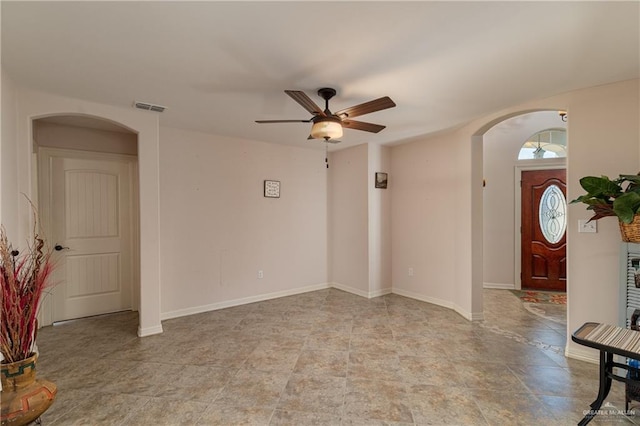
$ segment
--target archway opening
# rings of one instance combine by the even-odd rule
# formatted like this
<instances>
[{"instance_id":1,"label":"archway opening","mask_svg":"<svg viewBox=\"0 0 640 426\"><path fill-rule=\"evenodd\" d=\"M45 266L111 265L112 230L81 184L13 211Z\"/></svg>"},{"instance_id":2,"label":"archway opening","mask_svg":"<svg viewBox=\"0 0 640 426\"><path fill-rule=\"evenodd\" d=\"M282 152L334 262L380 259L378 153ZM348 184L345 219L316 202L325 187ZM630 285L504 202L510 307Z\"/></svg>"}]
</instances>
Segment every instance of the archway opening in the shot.
<instances>
[{"instance_id":1,"label":"archway opening","mask_svg":"<svg viewBox=\"0 0 640 426\"><path fill-rule=\"evenodd\" d=\"M140 311L140 254L138 193L139 183L137 168L138 134L125 126L107 119L83 114L55 114L32 119L33 150L37 160L34 190L37 197L42 223L53 245L64 248L55 253L58 265L56 273L57 285L42 307L41 324L46 325L65 320L122 311Z\"/></svg>"},{"instance_id":2,"label":"archway opening","mask_svg":"<svg viewBox=\"0 0 640 426\"><path fill-rule=\"evenodd\" d=\"M474 188L479 194L474 198L473 223L482 223L482 232L474 233L473 255L474 259L481 259L482 273L473 275L479 280L474 281L474 297L482 297L486 289L496 289L509 291L514 293L521 288L521 208L520 189L521 173L525 170L548 169L562 169L566 167L567 142L566 137L566 124L558 114L557 110L524 111L499 118L489 123L476 133L471 142L482 144L482 156L474 157L474 166L482 170L482 176L485 184Z\"/></svg>"}]
</instances>

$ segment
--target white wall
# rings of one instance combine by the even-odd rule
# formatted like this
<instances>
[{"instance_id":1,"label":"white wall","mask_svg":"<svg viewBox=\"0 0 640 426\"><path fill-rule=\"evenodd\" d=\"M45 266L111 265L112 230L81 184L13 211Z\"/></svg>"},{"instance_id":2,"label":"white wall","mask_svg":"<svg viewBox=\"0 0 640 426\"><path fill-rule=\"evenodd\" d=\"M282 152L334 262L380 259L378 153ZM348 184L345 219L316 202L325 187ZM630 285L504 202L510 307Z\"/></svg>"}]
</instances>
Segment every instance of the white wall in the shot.
<instances>
[{"instance_id":1,"label":"white wall","mask_svg":"<svg viewBox=\"0 0 640 426\"><path fill-rule=\"evenodd\" d=\"M543 159L532 161L518 161L517 157L523 143L536 132L551 128L566 128L566 122L562 121L556 111L540 111L510 118L497 124L486 132L483 139L483 166L486 183L483 192L484 217L483 260L483 281L485 287L504 288L515 288L517 279L515 254L519 249L516 245L515 222L515 201L515 174L517 165L533 165L550 164L550 161Z\"/></svg>"},{"instance_id":2,"label":"white wall","mask_svg":"<svg viewBox=\"0 0 640 426\"><path fill-rule=\"evenodd\" d=\"M369 232L368 211L369 207L368 194L368 148L366 144L356 146L330 153L329 186L329 233L330 279L333 286L369 298Z\"/></svg>"},{"instance_id":3,"label":"white wall","mask_svg":"<svg viewBox=\"0 0 640 426\"><path fill-rule=\"evenodd\" d=\"M172 128L162 127L160 155L161 219L161 311L164 319L267 298L327 287L327 172L323 151L304 148L232 139ZM264 198L263 193L264 179L281 181L281 198ZM263 270L264 278L258 279L258 270Z\"/></svg>"},{"instance_id":4,"label":"white wall","mask_svg":"<svg viewBox=\"0 0 640 426\"><path fill-rule=\"evenodd\" d=\"M0 182L0 220L5 229L7 236L17 247L23 242L19 240L18 213L19 194L18 189L18 153L16 102L16 89L12 80L4 70L0 68L1 76L1 118Z\"/></svg>"}]
</instances>

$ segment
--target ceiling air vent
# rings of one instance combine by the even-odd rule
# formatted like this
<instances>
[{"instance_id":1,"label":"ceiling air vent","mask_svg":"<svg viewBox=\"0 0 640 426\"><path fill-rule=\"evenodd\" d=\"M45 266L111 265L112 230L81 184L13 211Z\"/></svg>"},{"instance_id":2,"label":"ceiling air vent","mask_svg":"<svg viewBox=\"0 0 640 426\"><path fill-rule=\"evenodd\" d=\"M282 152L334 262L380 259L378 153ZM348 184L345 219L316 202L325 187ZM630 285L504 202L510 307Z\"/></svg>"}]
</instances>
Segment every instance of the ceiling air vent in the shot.
<instances>
[{"instance_id":1,"label":"ceiling air vent","mask_svg":"<svg viewBox=\"0 0 640 426\"><path fill-rule=\"evenodd\" d=\"M156 112L160 112L160 113L165 111L166 107L149 103L145 102L136 102L138 101L134 102L134 107L139 109Z\"/></svg>"}]
</instances>

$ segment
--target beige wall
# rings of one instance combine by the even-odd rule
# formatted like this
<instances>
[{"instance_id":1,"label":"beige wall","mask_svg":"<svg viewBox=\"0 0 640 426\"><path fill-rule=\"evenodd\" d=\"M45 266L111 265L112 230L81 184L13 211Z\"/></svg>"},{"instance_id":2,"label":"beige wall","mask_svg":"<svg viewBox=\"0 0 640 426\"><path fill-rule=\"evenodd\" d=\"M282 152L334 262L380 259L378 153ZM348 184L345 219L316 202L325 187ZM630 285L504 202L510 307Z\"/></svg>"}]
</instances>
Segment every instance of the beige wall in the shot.
<instances>
[{"instance_id":1,"label":"beige wall","mask_svg":"<svg viewBox=\"0 0 640 426\"><path fill-rule=\"evenodd\" d=\"M36 145L57 148L71 149L133 155L137 155L137 135L133 133L129 133L109 131L64 125L45 122L37 119L34 123L34 141Z\"/></svg>"},{"instance_id":2,"label":"beige wall","mask_svg":"<svg viewBox=\"0 0 640 426\"><path fill-rule=\"evenodd\" d=\"M102 118L120 125L137 133L138 137L139 192L140 224L140 322L138 332L140 336L161 333L160 310L159 220L158 115L129 108L122 108L54 95L20 87L16 94L16 110L17 122L16 133L18 178L16 183L18 193L24 193L32 200L37 200L37 187L34 180L36 164L32 155L33 149L33 130L32 121L41 118L58 115L75 115ZM21 239L25 239L31 229L31 212L28 203L18 204L18 231Z\"/></svg>"},{"instance_id":3,"label":"beige wall","mask_svg":"<svg viewBox=\"0 0 640 426\"><path fill-rule=\"evenodd\" d=\"M393 185L393 178L391 174L387 189L375 188L375 172L386 172L389 176L390 166L390 148L371 143L368 146L368 180L367 184L368 192L369 250L369 291L370 297L390 293L392 289L391 262L391 193Z\"/></svg>"},{"instance_id":4,"label":"beige wall","mask_svg":"<svg viewBox=\"0 0 640 426\"><path fill-rule=\"evenodd\" d=\"M415 140L392 148L392 169L394 184L392 195L393 291L451 307L468 318L478 317L481 312L482 266L482 172L483 155L481 147L482 135L497 123L512 116L532 111L566 109L569 113L568 129L569 153L567 164L568 198L573 199L581 193L578 180L586 175L633 173L640 169L640 100L638 79L571 92L516 106L474 121L461 129ZM615 219L599 221L597 234L578 234L576 221L590 217L584 206L570 205L568 213L568 335L586 321L616 323L618 315L618 261L620 236ZM577 358L595 359L595 352L568 342L567 353ZM414 267L414 277L407 277L408 267Z\"/></svg>"},{"instance_id":5,"label":"beige wall","mask_svg":"<svg viewBox=\"0 0 640 426\"><path fill-rule=\"evenodd\" d=\"M461 181L471 171L462 169L457 163L457 148L465 142L455 132L428 139L415 141L393 147L391 151L392 207L392 272L393 292L457 309L467 317L470 310L461 308L457 299L456 278L459 257L456 249L457 227L456 209L461 208L468 210L469 199L464 196ZM414 270L411 277L409 269ZM459 207L464 203L468 207Z\"/></svg>"},{"instance_id":6,"label":"beige wall","mask_svg":"<svg viewBox=\"0 0 640 426\"><path fill-rule=\"evenodd\" d=\"M388 189L375 188L375 172L390 172L390 148L371 143L333 152L330 157L329 192L329 268L332 286L369 298L391 293L392 288L391 265L391 183Z\"/></svg>"},{"instance_id":7,"label":"beige wall","mask_svg":"<svg viewBox=\"0 0 640 426\"><path fill-rule=\"evenodd\" d=\"M9 239L18 247L21 243L19 239L18 212L19 195L18 186L18 150L16 104L16 90L12 80L2 68L1 75L1 123L0 176L0 219Z\"/></svg>"},{"instance_id":8,"label":"beige wall","mask_svg":"<svg viewBox=\"0 0 640 426\"><path fill-rule=\"evenodd\" d=\"M276 295L319 286L330 272L330 281L342 283L363 294L370 291L369 191L370 175L368 147L356 147L332 153L328 187L321 151L289 149L245 141L234 141L173 129L163 129L161 152L157 115L19 89L14 94L2 93L2 171L3 223L8 210L4 196L23 192L33 197L30 120L52 114L86 114L107 118L139 132L141 227L141 335L160 332L160 283L162 278L162 315L186 313L204 306L219 307L218 301L250 300L270 292ZM632 173L640 170L639 80L635 80L577 91L508 108L475 121L460 129L414 140L390 148L391 246L392 291L451 307L469 319L481 317L482 256L482 135L498 122L513 115L536 110L568 109L569 117L568 199L579 195L578 179L584 175ZM617 322L619 233L615 219L599 221L597 234L577 234L576 222L590 216L580 204L569 207L568 248L568 329L569 333L586 321ZM268 177L282 180L283 197L296 193L300 200L261 200L261 181ZM216 261L231 268L222 277L200 278ZM568 342L567 353L572 356L595 359L594 352ZM26 207L18 209L17 228L21 236L27 233L29 218ZM5 154L16 148L17 168L5 170ZM12 118L12 104L16 102L16 131L3 125ZM303 266L284 272L294 264L282 265L290 256ZM239 286L214 286L212 282L224 283L227 276ZM301 241L284 235L292 226ZM264 269L265 279L254 280L258 268ZM247 227L236 243L233 231ZM196 291L196 295L186 294L185 285ZM217 209L220 199L231 206ZM219 246L218 229L226 246ZM198 279L192 286L184 277ZM295 215L297 208L309 217ZM413 268L414 276L408 277L408 268ZM274 228L264 226L269 218ZM237 181L226 183L229 175Z\"/></svg>"},{"instance_id":9,"label":"beige wall","mask_svg":"<svg viewBox=\"0 0 640 426\"><path fill-rule=\"evenodd\" d=\"M329 182L329 255L330 259L329 268L332 285L365 297L369 297L369 232L368 211L369 207L368 194L368 149L367 144L364 144L334 152L330 155Z\"/></svg>"},{"instance_id":10,"label":"beige wall","mask_svg":"<svg viewBox=\"0 0 640 426\"><path fill-rule=\"evenodd\" d=\"M484 134L483 141L483 176L487 184L483 189L484 223L483 254L483 281L485 287L502 288L516 288L519 283L516 264L520 259L515 257L519 250L516 230L516 166L523 167L558 167L564 165L564 159L560 162L543 159L518 161L517 157L523 143L536 132L551 128L566 128L566 123L561 120L556 111L540 111L516 116L499 123Z\"/></svg>"},{"instance_id":11,"label":"beige wall","mask_svg":"<svg viewBox=\"0 0 640 426\"><path fill-rule=\"evenodd\" d=\"M568 100L569 113L568 130L569 143L568 174L568 198L573 199L582 193L578 180L585 175L603 175L634 174L640 170L640 111L639 80L572 92ZM568 332L572 332L585 322L590 321L616 323L618 318L618 290L619 280L618 261L621 240L617 223L614 218L606 218L598 221L598 234L577 233L577 220L591 217L582 205L571 205L569 209L568 288L569 307ZM568 352L576 357L585 356L595 358L596 352L569 342Z\"/></svg>"},{"instance_id":12,"label":"beige wall","mask_svg":"<svg viewBox=\"0 0 640 426\"><path fill-rule=\"evenodd\" d=\"M162 127L160 155L161 219L161 306L163 319L272 297L327 287L327 172L323 151L303 148L232 139L178 129ZM263 183L265 179L281 181L281 198L267 198L263 196ZM258 270L263 271L263 279L258 278Z\"/></svg>"}]
</instances>

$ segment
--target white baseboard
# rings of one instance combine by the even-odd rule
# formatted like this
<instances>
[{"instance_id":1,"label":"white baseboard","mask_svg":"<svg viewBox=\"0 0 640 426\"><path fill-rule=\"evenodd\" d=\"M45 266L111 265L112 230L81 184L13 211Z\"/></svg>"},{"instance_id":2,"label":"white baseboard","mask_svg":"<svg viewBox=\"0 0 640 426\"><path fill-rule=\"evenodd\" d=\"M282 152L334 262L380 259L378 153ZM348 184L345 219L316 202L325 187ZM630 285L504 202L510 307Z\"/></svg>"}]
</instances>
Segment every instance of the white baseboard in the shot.
<instances>
[{"instance_id":1,"label":"white baseboard","mask_svg":"<svg viewBox=\"0 0 640 426\"><path fill-rule=\"evenodd\" d=\"M197 314L252 303L294 295L329 288L331 284L327 283L323 283L314 285L277 292L269 293L221 302L184 309L161 313L161 320L165 320L175 318Z\"/></svg>"},{"instance_id":2,"label":"white baseboard","mask_svg":"<svg viewBox=\"0 0 640 426\"><path fill-rule=\"evenodd\" d=\"M566 345L565 350L565 357L570 358L595 364L599 364L599 353L597 350L584 347L579 347L570 345Z\"/></svg>"},{"instance_id":3,"label":"white baseboard","mask_svg":"<svg viewBox=\"0 0 640 426\"><path fill-rule=\"evenodd\" d=\"M366 291L358 289L354 287L339 283L335 282L331 282L330 287L334 288L353 294L363 297L368 299L381 296L393 293L391 288L382 289L374 291Z\"/></svg>"},{"instance_id":4,"label":"white baseboard","mask_svg":"<svg viewBox=\"0 0 640 426\"><path fill-rule=\"evenodd\" d=\"M488 289L499 289L514 290L515 288L515 284L503 283L496 283L484 282L483 284L483 288Z\"/></svg>"},{"instance_id":5,"label":"white baseboard","mask_svg":"<svg viewBox=\"0 0 640 426\"><path fill-rule=\"evenodd\" d=\"M369 292L347 285L335 282L324 283L298 288L225 301L183 309L161 313L161 320L165 320L207 312L268 300L330 288L334 288L369 299L382 296L388 294L395 294L433 304L453 310L466 319L470 321L484 320L484 313L474 313L466 311L456 304L440 299L426 296L413 292L395 288L386 288ZM151 327L144 329L139 329L137 334L141 337L162 333L162 325L155 327Z\"/></svg>"},{"instance_id":6,"label":"white baseboard","mask_svg":"<svg viewBox=\"0 0 640 426\"><path fill-rule=\"evenodd\" d=\"M453 310L466 319L470 321L474 321L483 320L484 316L483 312L477 313L468 312L460 307L456 304L441 299L425 296L424 295L401 289L393 288L392 291L395 294L433 304Z\"/></svg>"},{"instance_id":7,"label":"white baseboard","mask_svg":"<svg viewBox=\"0 0 640 426\"><path fill-rule=\"evenodd\" d=\"M464 317L471 321L483 321L484 319L484 312L474 313L472 312L469 317ZM460 312L460 311L457 310L455 311L462 315Z\"/></svg>"},{"instance_id":8,"label":"white baseboard","mask_svg":"<svg viewBox=\"0 0 640 426\"><path fill-rule=\"evenodd\" d=\"M157 326L150 327L144 328L138 327L138 329L137 333L139 337L144 337L163 333L163 329L161 324Z\"/></svg>"},{"instance_id":9,"label":"white baseboard","mask_svg":"<svg viewBox=\"0 0 640 426\"><path fill-rule=\"evenodd\" d=\"M353 294L366 298L369 298L369 293L366 291L358 289L354 287L339 283L335 282L331 282L330 287L334 288Z\"/></svg>"},{"instance_id":10,"label":"white baseboard","mask_svg":"<svg viewBox=\"0 0 640 426\"><path fill-rule=\"evenodd\" d=\"M383 288L385 289L381 289L369 292L369 298L371 298L380 297L388 294L392 294L392 288Z\"/></svg>"}]
</instances>

